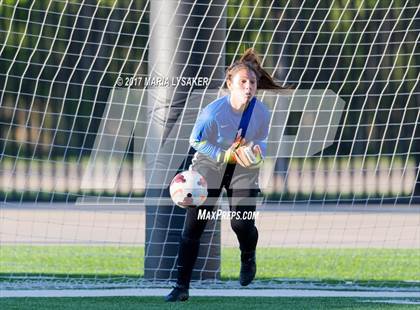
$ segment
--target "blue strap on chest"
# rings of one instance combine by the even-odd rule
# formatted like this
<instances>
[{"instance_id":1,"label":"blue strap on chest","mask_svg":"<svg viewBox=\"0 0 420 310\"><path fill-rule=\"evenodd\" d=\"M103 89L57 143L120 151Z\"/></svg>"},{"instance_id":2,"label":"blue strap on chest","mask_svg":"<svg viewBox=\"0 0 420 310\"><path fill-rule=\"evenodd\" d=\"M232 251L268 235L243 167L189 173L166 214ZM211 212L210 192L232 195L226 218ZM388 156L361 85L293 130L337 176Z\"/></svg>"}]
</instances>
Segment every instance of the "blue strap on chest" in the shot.
<instances>
[{"instance_id":1,"label":"blue strap on chest","mask_svg":"<svg viewBox=\"0 0 420 310\"><path fill-rule=\"evenodd\" d=\"M256 99L255 97L250 101L249 105L242 115L241 118L238 129L238 132L241 128L242 129L241 133L241 137L244 138L246 136L246 132L248 128L249 122L250 122L253 110L256 103Z\"/></svg>"}]
</instances>

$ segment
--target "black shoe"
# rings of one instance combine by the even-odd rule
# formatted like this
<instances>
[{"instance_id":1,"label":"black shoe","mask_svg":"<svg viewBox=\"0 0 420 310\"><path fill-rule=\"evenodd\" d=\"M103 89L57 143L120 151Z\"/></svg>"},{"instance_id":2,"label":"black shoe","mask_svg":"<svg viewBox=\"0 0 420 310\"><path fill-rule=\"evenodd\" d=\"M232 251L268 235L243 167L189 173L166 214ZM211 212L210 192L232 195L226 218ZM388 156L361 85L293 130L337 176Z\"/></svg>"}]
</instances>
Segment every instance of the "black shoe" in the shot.
<instances>
[{"instance_id":1,"label":"black shoe","mask_svg":"<svg viewBox=\"0 0 420 310\"><path fill-rule=\"evenodd\" d=\"M239 278L240 283L242 286L246 286L250 284L253 280L255 278L256 270L256 263L255 252L254 252L249 256L244 258L242 254L241 260L240 279Z\"/></svg>"},{"instance_id":2,"label":"black shoe","mask_svg":"<svg viewBox=\"0 0 420 310\"><path fill-rule=\"evenodd\" d=\"M188 300L189 296L188 288L185 286L176 284L178 285L174 286L172 291L165 297L165 301L168 302L184 301Z\"/></svg>"}]
</instances>

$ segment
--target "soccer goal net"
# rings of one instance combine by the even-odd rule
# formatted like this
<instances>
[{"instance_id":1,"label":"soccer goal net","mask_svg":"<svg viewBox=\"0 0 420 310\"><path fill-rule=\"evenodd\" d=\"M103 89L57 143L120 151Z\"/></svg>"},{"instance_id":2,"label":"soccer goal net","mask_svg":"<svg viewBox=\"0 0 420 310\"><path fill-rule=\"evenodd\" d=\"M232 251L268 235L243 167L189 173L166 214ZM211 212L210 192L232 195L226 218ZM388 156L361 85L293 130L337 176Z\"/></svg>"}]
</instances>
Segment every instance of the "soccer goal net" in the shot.
<instances>
[{"instance_id":1,"label":"soccer goal net","mask_svg":"<svg viewBox=\"0 0 420 310\"><path fill-rule=\"evenodd\" d=\"M420 8L417 1L331 0L327 1L215 0L80 0L0 0L0 289L45 288L166 287L177 275L177 249L186 211L174 205L168 194L169 181L179 172L188 169L194 151L189 144L190 133L200 111L224 93L225 69L251 47L260 55L263 67L288 89L280 91L260 89L256 95L267 107L270 113L267 154L259 176L260 195L254 215L259 234L257 249L257 276L251 287L313 288L318 287L396 289L418 290L420 278L420 202L419 60ZM224 191L202 237L199 255L193 273L193 287L239 287L240 253L236 236L230 226L228 200Z\"/></svg>"}]
</instances>

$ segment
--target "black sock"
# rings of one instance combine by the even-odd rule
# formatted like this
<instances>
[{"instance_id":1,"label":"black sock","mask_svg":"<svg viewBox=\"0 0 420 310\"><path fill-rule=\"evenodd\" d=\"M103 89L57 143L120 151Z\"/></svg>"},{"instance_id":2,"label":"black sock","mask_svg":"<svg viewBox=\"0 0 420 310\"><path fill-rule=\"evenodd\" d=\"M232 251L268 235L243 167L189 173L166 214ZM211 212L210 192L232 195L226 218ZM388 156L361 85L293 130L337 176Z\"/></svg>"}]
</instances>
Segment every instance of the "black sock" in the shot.
<instances>
[{"instance_id":1,"label":"black sock","mask_svg":"<svg viewBox=\"0 0 420 310\"><path fill-rule=\"evenodd\" d=\"M195 240L186 238L182 238L180 244L178 256L178 266L177 285L185 286L188 290L192 274L192 271L198 255L199 245L199 240Z\"/></svg>"},{"instance_id":2,"label":"black sock","mask_svg":"<svg viewBox=\"0 0 420 310\"><path fill-rule=\"evenodd\" d=\"M255 250L253 251L245 252L241 252L241 261L246 262L244 261L248 261L251 258L255 257L256 250L255 252Z\"/></svg>"}]
</instances>

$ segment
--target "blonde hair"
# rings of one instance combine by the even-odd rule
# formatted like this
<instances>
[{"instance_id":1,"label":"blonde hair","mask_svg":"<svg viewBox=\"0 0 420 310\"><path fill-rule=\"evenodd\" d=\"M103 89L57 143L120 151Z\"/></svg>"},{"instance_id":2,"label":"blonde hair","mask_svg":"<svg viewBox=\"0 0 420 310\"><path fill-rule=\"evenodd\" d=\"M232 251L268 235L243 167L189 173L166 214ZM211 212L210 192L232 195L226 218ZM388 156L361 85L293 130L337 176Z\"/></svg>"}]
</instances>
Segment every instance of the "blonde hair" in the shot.
<instances>
[{"instance_id":1,"label":"blonde hair","mask_svg":"<svg viewBox=\"0 0 420 310\"><path fill-rule=\"evenodd\" d=\"M287 89L290 87L284 87L277 82L271 77L269 73L262 68L261 61L254 49L248 48L244 53L239 60L235 62L227 68L226 73L226 80L231 80L234 74L238 71L242 69L246 69L251 71L255 73L257 80L257 89ZM225 85L226 88L226 81Z\"/></svg>"}]
</instances>

